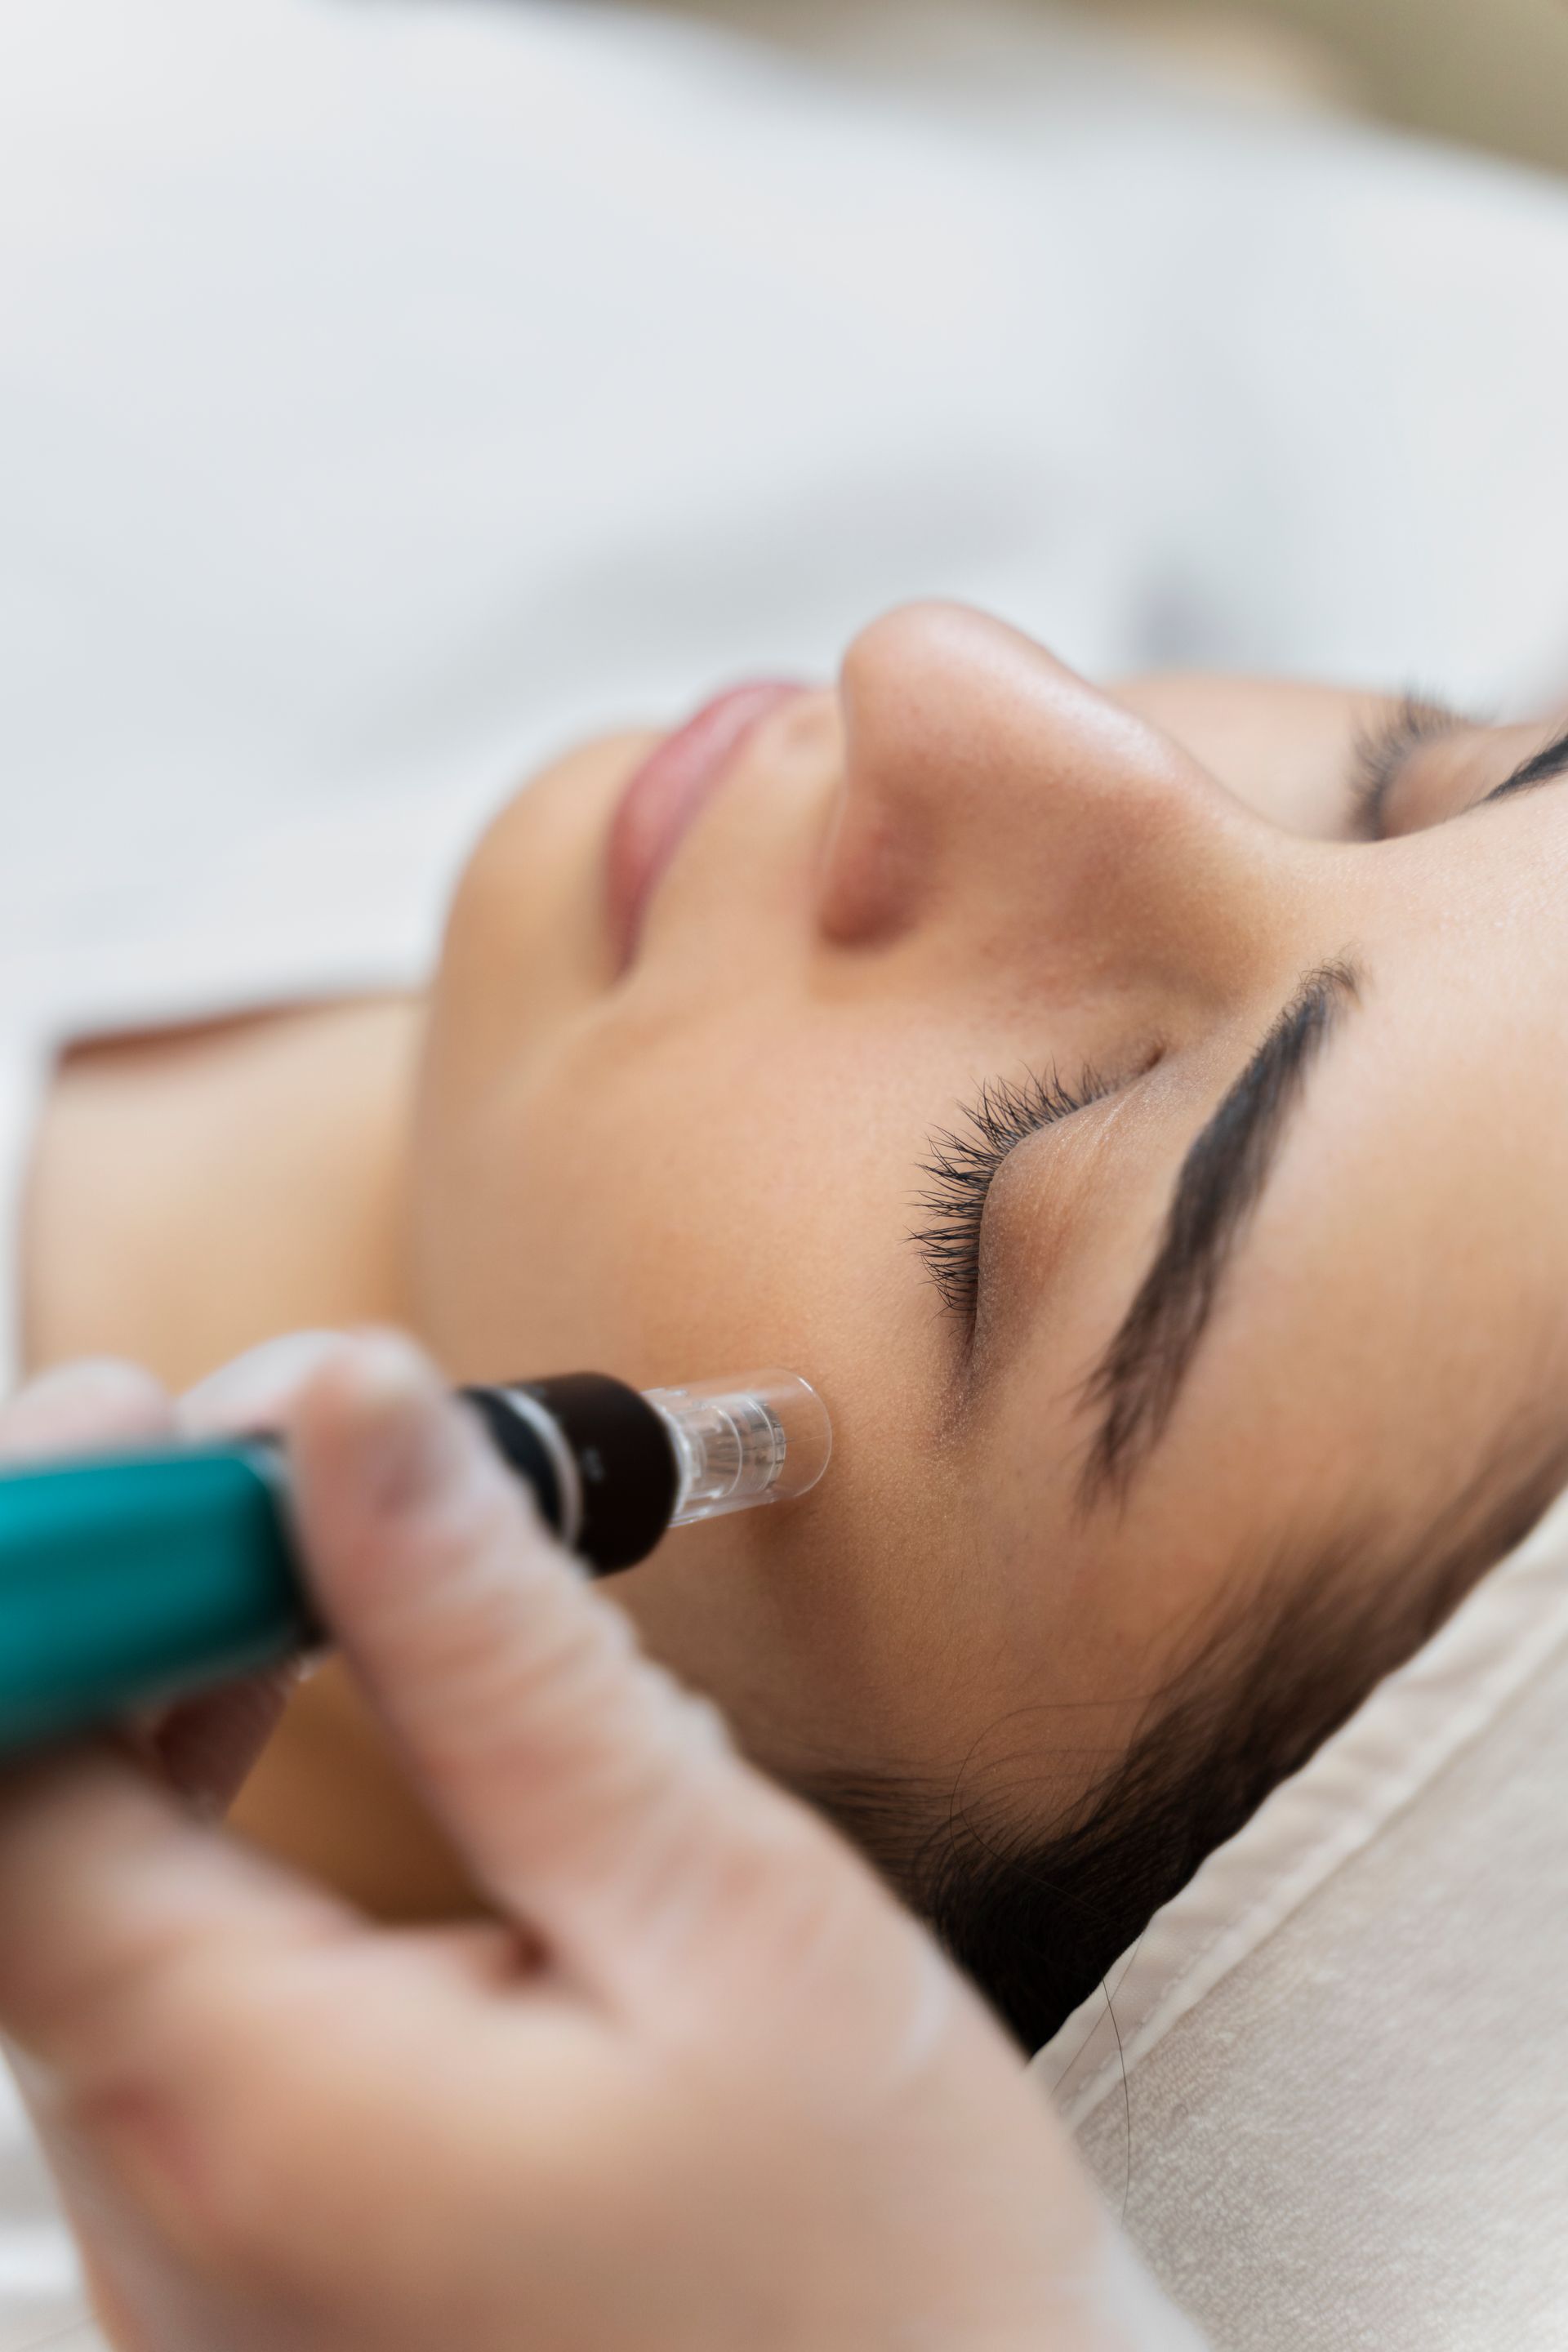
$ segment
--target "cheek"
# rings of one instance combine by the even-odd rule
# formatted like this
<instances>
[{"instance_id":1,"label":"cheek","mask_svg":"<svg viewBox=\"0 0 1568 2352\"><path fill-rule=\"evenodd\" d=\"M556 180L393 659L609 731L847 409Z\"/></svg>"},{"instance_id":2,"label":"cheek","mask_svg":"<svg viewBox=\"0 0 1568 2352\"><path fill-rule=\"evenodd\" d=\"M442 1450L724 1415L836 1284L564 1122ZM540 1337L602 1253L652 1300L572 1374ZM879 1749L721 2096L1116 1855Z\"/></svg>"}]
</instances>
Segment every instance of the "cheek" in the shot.
<instances>
[{"instance_id":1,"label":"cheek","mask_svg":"<svg viewBox=\"0 0 1568 2352\"><path fill-rule=\"evenodd\" d=\"M870 1756L917 1771L949 1771L1016 1688L1021 1633L1038 1659L1042 1574L1054 1550L1035 1513L1012 1552L999 1541L994 1496L975 1492L939 1434L951 1371L952 1333L907 1236L928 1119L945 1107L953 1045L908 1021L785 1017L786 1007L701 1005L683 1024L623 1002L463 1100L447 1097L416 1202L421 1326L455 1378L489 1379L569 1369L606 1369L642 1385L784 1365L816 1381L834 1417L835 1457L825 1486L803 1506L682 1533L615 1591L658 1656L727 1706L748 1745L777 1765Z\"/></svg>"},{"instance_id":2,"label":"cheek","mask_svg":"<svg viewBox=\"0 0 1568 2352\"><path fill-rule=\"evenodd\" d=\"M847 1726L888 1754L917 1754L931 1727L931 1696L953 1664L932 1613L951 1542L935 1548L921 1432L930 1412L918 1361L939 1321L903 1234L904 1150L851 1112L863 1089L827 1095L824 1051L758 1060L756 1023L708 1021L672 1039L611 1037L469 1103L447 1126L416 1203L422 1328L454 1377L482 1379L577 1368L607 1369L641 1385L784 1365L812 1376L829 1402L836 1435L830 1485L805 1505L679 1535L616 1591L658 1656L728 1707L746 1742L769 1758L846 1752Z\"/></svg>"},{"instance_id":3,"label":"cheek","mask_svg":"<svg viewBox=\"0 0 1568 2352\"><path fill-rule=\"evenodd\" d=\"M604 866L605 835L626 781L658 739L647 733L602 738L581 747L528 785L493 816L468 859L453 897L434 996L435 1040L427 1078L437 1097L463 1098L504 1075L532 1039L546 1036L592 1005L612 981L614 961L605 921Z\"/></svg>"},{"instance_id":4,"label":"cheek","mask_svg":"<svg viewBox=\"0 0 1568 2352\"><path fill-rule=\"evenodd\" d=\"M581 1035L542 1066L538 1059L460 1101L446 1095L439 1131L419 1153L414 1220L420 1321L445 1360L474 1378L595 1363L642 1384L759 1368L763 1360L811 1366L841 1350L847 1275L897 1238L874 1233L878 1182L862 1149L839 1157L838 1123L805 1088L805 1070L759 1063L755 1021L640 1035L625 1018L585 1050Z\"/></svg>"}]
</instances>

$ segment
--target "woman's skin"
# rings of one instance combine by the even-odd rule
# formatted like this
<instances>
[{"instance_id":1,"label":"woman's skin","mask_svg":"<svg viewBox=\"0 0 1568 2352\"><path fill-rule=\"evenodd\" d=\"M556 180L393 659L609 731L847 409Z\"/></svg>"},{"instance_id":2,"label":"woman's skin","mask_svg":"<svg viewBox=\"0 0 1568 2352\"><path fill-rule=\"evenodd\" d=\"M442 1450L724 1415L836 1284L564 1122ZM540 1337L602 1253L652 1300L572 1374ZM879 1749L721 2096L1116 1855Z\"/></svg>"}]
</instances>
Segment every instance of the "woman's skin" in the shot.
<instances>
[{"instance_id":1,"label":"woman's skin","mask_svg":"<svg viewBox=\"0 0 1568 2352\"><path fill-rule=\"evenodd\" d=\"M1045 1822L1094 1780L1226 1613L1261 1609L1348 1531L1391 1538L1486 1501L1500 1450L1553 1444L1568 1289L1568 1092L1558 1083L1568 982L1568 792L1545 783L1476 807L1546 740L1546 725L1427 732L1386 790L1379 842L1358 838L1357 740L1389 714L1369 696L1193 677L1095 689L999 623L955 607L913 607L876 623L850 648L837 692L802 694L758 724L660 881L628 969L606 918L603 851L613 810L652 738L613 738L569 757L501 811L463 877L429 1003L387 999L78 1050L62 1066L37 1147L26 1233L26 1353L33 1367L104 1349L135 1355L176 1386L278 1328L366 1318L406 1323L457 1380L594 1365L646 1384L783 1363L816 1381L836 1421L833 1471L807 1503L679 1536L616 1590L655 1652L721 1702L749 1750L786 1777L875 1768L1005 1823ZM1312 974L1322 1016L1258 1196L1215 1261L1212 1308L1175 1394L1147 1389L1113 1461L1097 1443L1096 1371L1153 1261L1187 1150ZM393 1908L440 1900L442 1868L395 1801L339 1685L309 1686L252 1786L250 1823ZM932 1144L984 1085L1055 1072L1069 1090L1091 1071L1100 1098L1012 1150L985 1202L974 1320L945 1305L910 1235Z\"/></svg>"}]
</instances>

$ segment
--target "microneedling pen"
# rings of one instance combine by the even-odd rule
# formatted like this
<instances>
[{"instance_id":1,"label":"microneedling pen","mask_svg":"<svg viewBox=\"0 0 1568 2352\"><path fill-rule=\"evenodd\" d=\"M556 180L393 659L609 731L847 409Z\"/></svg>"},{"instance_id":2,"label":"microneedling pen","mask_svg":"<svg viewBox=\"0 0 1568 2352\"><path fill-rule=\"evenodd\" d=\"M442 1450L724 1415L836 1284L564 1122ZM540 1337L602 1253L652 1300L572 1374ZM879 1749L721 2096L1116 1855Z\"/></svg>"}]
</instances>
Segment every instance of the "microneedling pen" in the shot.
<instances>
[{"instance_id":1,"label":"microneedling pen","mask_svg":"<svg viewBox=\"0 0 1568 2352\"><path fill-rule=\"evenodd\" d=\"M0 1751L50 1739L282 1663L325 1640L300 1568L284 1449L274 1436L256 1435L60 1459L0 1473ZM771 1371L752 1378L642 1392L597 1373L463 1390L501 1457L531 1490L545 1521L595 1575L614 1575L644 1560L670 1528L804 1496L821 1478L832 1449L829 1419L814 1389L796 1376Z\"/></svg>"}]
</instances>

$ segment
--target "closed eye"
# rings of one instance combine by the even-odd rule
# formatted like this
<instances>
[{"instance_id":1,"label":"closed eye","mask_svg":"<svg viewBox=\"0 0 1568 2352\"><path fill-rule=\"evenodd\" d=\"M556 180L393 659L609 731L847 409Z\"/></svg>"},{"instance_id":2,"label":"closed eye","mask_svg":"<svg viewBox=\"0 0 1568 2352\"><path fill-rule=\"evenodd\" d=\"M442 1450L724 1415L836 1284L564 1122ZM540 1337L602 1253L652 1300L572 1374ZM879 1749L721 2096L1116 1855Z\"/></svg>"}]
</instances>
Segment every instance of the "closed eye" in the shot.
<instances>
[{"instance_id":1,"label":"closed eye","mask_svg":"<svg viewBox=\"0 0 1568 2352\"><path fill-rule=\"evenodd\" d=\"M992 1080L983 1085L958 1130L940 1129L931 1137L931 1157L921 1169L929 1184L914 1202L924 1221L910 1235L948 1311L970 1325L978 1305L982 1229L986 1201L996 1174L1013 1150L1033 1135L1070 1117L1114 1090L1088 1070L1076 1089L1067 1088L1054 1073L1028 1073L1021 1081Z\"/></svg>"},{"instance_id":2,"label":"closed eye","mask_svg":"<svg viewBox=\"0 0 1568 2352\"><path fill-rule=\"evenodd\" d=\"M1355 838L1374 842L1385 837L1384 817L1391 794L1414 759L1429 745L1484 726L1485 722L1467 716L1441 700L1408 693L1393 711L1360 731L1354 743L1352 776L1351 831Z\"/></svg>"},{"instance_id":3,"label":"closed eye","mask_svg":"<svg viewBox=\"0 0 1568 2352\"><path fill-rule=\"evenodd\" d=\"M1487 723L1462 714L1441 702L1408 696L1392 715L1361 735L1356 744L1352 783L1352 832L1359 838L1373 842L1387 838L1386 817L1391 796L1415 760L1432 745L1460 734L1485 732ZM1568 729L1566 725L1497 786L1450 813L1457 815L1568 775Z\"/></svg>"}]
</instances>

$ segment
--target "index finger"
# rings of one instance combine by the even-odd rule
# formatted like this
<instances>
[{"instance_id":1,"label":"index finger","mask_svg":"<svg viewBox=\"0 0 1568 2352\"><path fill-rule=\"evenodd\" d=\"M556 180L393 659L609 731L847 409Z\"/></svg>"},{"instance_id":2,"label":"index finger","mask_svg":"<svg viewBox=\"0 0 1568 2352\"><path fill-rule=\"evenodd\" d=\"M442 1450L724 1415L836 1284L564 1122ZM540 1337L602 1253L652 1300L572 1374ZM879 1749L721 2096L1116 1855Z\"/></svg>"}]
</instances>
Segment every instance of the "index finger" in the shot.
<instances>
[{"instance_id":1,"label":"index finger","mask_svg":"<svg viewBox=\"0 0 1568 2352\"><path fill-rule=\"evenodd\" d=\"M164 1961L207 1940L247 1947L258 1937L296 1937L346 1920L341 1908L203 1826L109 1740L29 1756L0 1771L0 2019L21 2043L73 2068L100 2045L129 2047L135 2039L102 2028L158 1990ZM0 1410L0 1461L15 1465L165 1435L176 1426L174 1405L158 1381L135 1364L107 1358L73 1363L41 1376ZM236 1699L247 1722L258 1713L253 1694Z\"/></svg>"},{"instance_id":2,"label":"index finger","mask_svg":"<svg viewBox=\"0 0 1568 2352\"><path fill-rule=\"evenodd\" d=\"M853 1983L894 2032L901 2007L895 1987L927 1983L910 1923L861 1863L823 1824L729 1750L713 1713L639 1654L625 1616L587 1583L531 1512L468 1408L454 1402L413 1347L389 1335L359 1344L310 1383L289 1432L302 1535L322 1608L372 1699L459 1851L503 1913L528 1923L577 1981L620 2005L709 2026L725 2007L754 2021L761 2002L808 2003L822 1982Z\"/></svg>"},{"instance_id":3,"label":"index finger","mask_svg":"<svg viewBox=\"0 0 1568 2352\"><path fill-rule=\"evenodd\" d=\"M0 1408L0 1463L20 1464L75 1451L105 1449L117 1443L155 1437L174 1430L174 1409L164 1387L142 1366L116 1357L84 1359L51 1369L30 1381Z\"/></svg>"},{"instance_id":4,"label":"index finger","mask_svg":"<svg viewBox=\"0 0 1568 2352\"><path fill-rule=\"evenodd\" d=\"M283 1426L300 1392L320 1364L342 1346L342 1334L311 1328L278 1336L262 1342L208 1374L181 1393L176 1408L181 1427L193 1436L216 1436Z\"/></svg>"}]
</instances>

